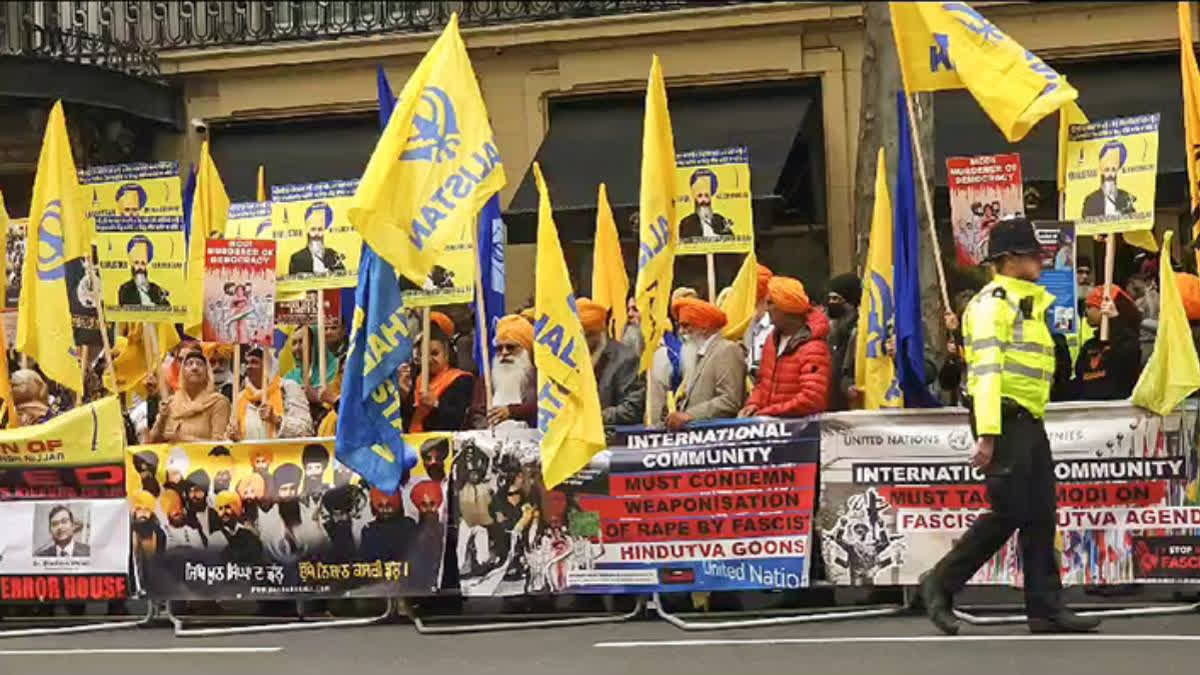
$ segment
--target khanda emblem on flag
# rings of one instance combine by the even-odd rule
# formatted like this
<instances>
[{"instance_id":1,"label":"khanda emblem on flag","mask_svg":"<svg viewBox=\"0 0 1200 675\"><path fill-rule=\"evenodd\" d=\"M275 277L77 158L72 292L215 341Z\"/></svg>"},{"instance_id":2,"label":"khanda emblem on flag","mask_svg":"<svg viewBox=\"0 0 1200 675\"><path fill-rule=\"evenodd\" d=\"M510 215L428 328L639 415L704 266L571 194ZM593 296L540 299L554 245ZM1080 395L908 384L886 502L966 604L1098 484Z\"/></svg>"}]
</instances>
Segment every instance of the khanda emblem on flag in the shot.
<instances>
[{"instance_id":1,"label":"khanda emblem on flag","mask_svg":"<svg viewBox=\"0 0 1200 675\"><path fill-rule=\"evenodd\" d=\"M37 276L43 281L53 281L65 278L64 240L61 213L62 204L60 200L51 200L46 206L39 224L39 249L37 253Z\"/></svg>"},{"instance_id":2,"label":"khanda emblem on flag","mask_svg":"<svg viewBox=\"0 0 1200 675\"><path fill-rule=\"evenodd\" d=\"M944 3L943 7L946 11L964 14L968 19L958 18L959 22L970 31L980 36L985 42L998 43L1007 37L998 27L969 6L963 3Z\"/></svg>"},{"instance_id":3,"label":"khanda emblem on flag","mask_svg":"<svg viewBox=\"0 0 1200 675\"><path fill-rule=\"evenodd\" d=\"M456 158L455 148L462 143L455 108L448 94L440 88L428 85L422 92L420 109L413 119L413 135L409 137L406 149L400 156L400 161L429 161L437 163Z\"/></svg>"},{"instance_id":4,"label":"khanda emblem on flag","mask_svg":"<svg viewBox=\"0 0 1200 675\"><path fill-rule=\"evenodd\" d=\"M890 333L894 330L895 308L893 293L887 279L873 270L870 274L870 281L867 290L870 301L868 324L869 331L866 347L866 355L871 358L882 358L886 356L885 345ZM884 401L891 401L901 395L897 379L893 376L884 395Z\"/></svg>"}]
</instances>

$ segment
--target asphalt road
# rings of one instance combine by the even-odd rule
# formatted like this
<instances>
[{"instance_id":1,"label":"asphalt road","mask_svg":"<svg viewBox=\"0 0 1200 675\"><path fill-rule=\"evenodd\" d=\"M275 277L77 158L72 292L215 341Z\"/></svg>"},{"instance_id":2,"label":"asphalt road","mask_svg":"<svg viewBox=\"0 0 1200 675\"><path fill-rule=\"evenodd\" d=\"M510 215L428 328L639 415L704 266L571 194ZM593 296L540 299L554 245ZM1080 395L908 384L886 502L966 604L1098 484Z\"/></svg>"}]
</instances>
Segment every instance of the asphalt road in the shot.
<instances>
[{"instance_id":1,"label":"asphalt road","mask_svg":"<svg viewBox=\"0 0 1200 675\"><path fill-rule=\"evenodd\" d=\"M1200 614L1180 616L1108 619L1101 634L1082 636L1031 636L1023 626L966 627L959 638L940 637L922 617L908 616L754 629L685 632L657 619L623 624L440 636L419 635L408 622L366 627L204 638L175 638L169 628L147 628L113 632L0 640L0 673L77 673L81 675L125 675L150 672L177 675L211 675L215 673L323 673L341 675L408 672L542 675L583 675L685 672L689 675L738 675L803 671L823 674L906 673L968 675L1142 673L1194 673L1200 648Z\"/></svg>"}]
</instances>

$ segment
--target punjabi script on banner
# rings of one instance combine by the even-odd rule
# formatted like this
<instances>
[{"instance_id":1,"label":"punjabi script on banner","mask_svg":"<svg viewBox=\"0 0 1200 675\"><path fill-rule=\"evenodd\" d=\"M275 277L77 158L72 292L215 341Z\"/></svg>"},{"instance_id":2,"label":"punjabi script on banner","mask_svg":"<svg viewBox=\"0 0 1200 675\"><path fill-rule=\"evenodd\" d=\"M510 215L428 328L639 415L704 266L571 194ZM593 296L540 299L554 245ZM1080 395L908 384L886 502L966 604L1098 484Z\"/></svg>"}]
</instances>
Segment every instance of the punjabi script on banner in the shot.
<instances>
[{"instance_id":1,"label":"punjabi script on banner","mask_svg":"<svg viewBox=\"0 0 1200 675\"><path fill-rule=\"evenodd\" d=\"M747 253L753 250L754 233L749 158L747 150L744 146L710 150L695 150L676 153L676 198L680 243L676 255L722 253Z\"/></svg>"},{"instance_id":2,"label":"punjabi script on banner","mask_svg":"<svg viewBox=\"0 0 1200 675\"><path fill-rule=\"evenodd\" d=\"M1087 236L1134 230L1148 230L1154 227L1155 201L1160 113L1105 120L1070 127L1065 191L1066 217L1075 221L1078 233Z\"/></svg>"}]
</instances>

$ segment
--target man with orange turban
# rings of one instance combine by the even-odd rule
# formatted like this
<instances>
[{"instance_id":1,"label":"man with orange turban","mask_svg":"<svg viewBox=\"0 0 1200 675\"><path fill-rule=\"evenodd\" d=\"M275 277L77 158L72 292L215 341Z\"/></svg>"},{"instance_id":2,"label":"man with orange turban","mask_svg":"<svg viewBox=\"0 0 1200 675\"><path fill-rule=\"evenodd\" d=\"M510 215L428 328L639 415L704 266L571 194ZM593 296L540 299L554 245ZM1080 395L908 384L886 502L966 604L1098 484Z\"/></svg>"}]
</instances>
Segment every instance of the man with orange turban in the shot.
<instances>
[{"instance_id":1,"label":"man with orange turban","mask_svg":"<svg viewBox=\"0 0 1200 675\"><path fill-rule=\"evenodd\" d=\"M1141 371L1141 351L1139 335L1142 316L1132 298L1121 287L1112 284L1108 298L1104 297L1104 285L1094 286L1085 299L1087 321L1096 331L1081 347L1075 365L1071 399L1090 400L1113 400L1126 399L1131 395ZM1098 328L1104 315L1110 317L1108 340L1100 341Z\"/></svg>"},{"instance_id":2,"label":"man with orange turban","mask_svg":"<svg viewBox=\"0 0 1200 675\"><path fill-rule=\"evenodd\" d=\"M746 362L741 348L735 343L721 336L721 330L727 322L726 314L713 304L696 298L680 298L672 304L671 313L675 316L682 347L681 357L684 363L684 376L681 399L676 402L676 410L666 417L666 426L675 431L695 420L735 417L745 401L745 384Z\"/></svg>"},{"instance_id":3,"label":"man with orange turban","mask_svg":"<svg viewBox=\"0 0 1200 675\"><path fill-rule=\"evenodd\" d=\"M247 565L263 563L264 559L264 549L258 534L244 524L244 507L241 499L235 491L227 490L215 496L216 513L220 519L221 529L213 534L213 546L221 550L221 558L225 562ZM224 541L218 541L223 537Z\"/></svg>"},{"instance_id":4,"label":"man with orange turban","mask_svg":"<svg viewBox=\"0 0 1200 675\"><path fill-rule=\"evenodd\" d=\"M182 498L177 491L170 489L165 489L159 500L162 512L166 519L164 527L165 538L165 550L171 550L181 548L201 551L207 548L209 540L195 517L189 518Z\"/></svg>"},{"instance_id":5,"label":"man with orange turban","mask_svg":"<svg viewBox=\"0 0 1200 675\"><path fill-rule=\"evenodd\" d=\"M813 310L803 284L796 279L776 276L768 281L767 311L774 327L766 342L754 388L745 407L738 414L743 417L757 416L802 417L827 410L831 372L831 352L826 340L829 333L829 322L822 310Z\"/></svg>"},{"instance_id":6,"label":"man with orange turban","mask_svg":"<svg viewBox=\"0 0 1200 675\"><path fill-rule=\"evenodd\" d=\"M645 413L645 380L638 375L640 355L621 342L608 339L608 310L588 298L578 298L576 304L595 373L603 421L606 426L636 424L643 421Z\"/></svg>"},{"instance_id":7,"label":"man with orange turban","mask_svg":"<svg viewBox=\"0 0 1200 675\"><path fill-rule=\"evenodd\" d=\"M486 415L486 424L477 426L523 428L532 428L536 426L537 403L537 377L532 358L534 334L533 326L520 315L506 315L498 320L494 340L496 355L492 360L491 373L493 393Z\"/></svg>"},{"instance_id":8,"label":"man with orange turban","mask_svg":"<svg viewBox=\"0 0 1200 675\"><path fill-rule=\"evenodd\" d=\"M769 282L773 275L772 270L761 264L757 264L757 302L756 313L742 339L747 356L747 364L750 375L754 376L757 372L761 361L763 349L772 327L770 316L766 310Z\"/></svg>"}]
</instances>

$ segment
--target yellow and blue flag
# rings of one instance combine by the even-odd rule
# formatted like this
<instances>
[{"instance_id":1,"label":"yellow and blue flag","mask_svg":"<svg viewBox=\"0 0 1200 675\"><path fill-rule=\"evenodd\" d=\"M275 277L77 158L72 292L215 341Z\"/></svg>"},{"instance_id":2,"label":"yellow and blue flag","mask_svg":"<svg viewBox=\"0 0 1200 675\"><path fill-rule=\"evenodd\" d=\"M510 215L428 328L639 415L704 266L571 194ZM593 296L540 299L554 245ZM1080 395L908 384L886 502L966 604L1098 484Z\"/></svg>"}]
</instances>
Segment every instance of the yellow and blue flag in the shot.
<instances>
[{"instance_id":1,"label":"yellow and blue flag","mask_svg":"<svg viewBox=\"0 0 1200 675\"><path fill-rule=\"evenodd\" d=\"M459 30L456 13L416 69L401 92L388 123L368 163L347 215L367 244L409 280L421 286L449 244L473 240L476 218L486 201L506 184L506 177L477 80Z\"/></svg>"},{"instance_id":2,"label":"yellow and blue flag","mask_svg":"<svg viewBox=\"0 0 1200 675\"><path fill-rule=\"evenodd\" d=\"M635 302L640 313L644 348L640 361L639 372L645 372L652 363L654 354L670 326L669 315L669 302L673 281L675 249L678 243L678 227L674 203L676 167L674 141L661 65L658 56L654 54L648 79L644 115L639 216L638 272L635 284Z\"/></svg>"},{"instance_id":3,"label":"yellow and blue flag","mask_svg":"<svg viewBox=\"0 0 1200 675\"><path fill-rule=\"evenodd\" d=\"M863 286L863 300L859 307L855 359L855 384L864 394L864 408L870 410L904 406L904 398L897 381L895 359L884 347L895 325L893 217L884 148L878 150L875 198Z\"/></svg>"},{"instance_id":4,"label":"yellow and blue flag","mask_svg":"<svg viewBox=\"0 0 1200 675\"><path fill-rule=\"evenodd\" d=\"M393 494L406 479L408 472L417 462L416 452L404 441L400 394L396 376L397 368L412 357L412 342L409 334L398 280L393 270L368 246L364 244L361 256L353 322L338 411L335 447L336 458L364 478L370 485Z\"/></svg>"},{"instance_id":5,"label":"yellow and blue flag","mask_svg":"<svg viewBox=\"0 0 1200 675\"><path fill-rule=\"evenodd\" d=\"M91 250L90 232L79 188L61 101L50 109L33 188L19 303L17 350L35 360L47 377L82 395L83 379L73 333L72 318L67 292L68 268L83 269L85 257Z\"/></svg>"},{"instance_id":6,"label":"yellow and blue flag","mask_svg":"<svg viewBox=\"0 0 1200 675\"><path fill-rule=\"evenodd\" d=\"M1183 95L1183 112L1186 148L1187 175L1189 179L1191 215L1193 223L1192 241L1200 241L1200 72L1194 50L1194 39L1192 29L1191 2L1179 1L1177 8L1177 15L1181 49L1181 72ZM1200 268L1200 248L1195 253L1198 268Z\"/></svg>"},{"instance_id":7,"label":"yellow and blue flag","mask_svg":"<svg viewBox=\"0 0 1200 675\"><path fill-rule=\"evenodd\" d=\"M998 28L995 24L964 2L889 2L892 24L905 91L916 92L966 88L1010 142L1019 141L1042 119L1078 97L1078 92L1057 72Z\"/></svg>"},{"instance_id":8,"label":"yellow and blue flag","mask_svg":"<svg viewBox=\"0 0 1200 675\"><path fill-rule=\"evenodd\" d=\"M208 141L203 141L201 148L187 230L188 257L186 271L188 287L188 312L184 330L189 334L199 338L203 317L205 260L206 241L210 238L222 238L224 234L230 203L225 187L211 156Z\"/></svg>"},{"instance_id":9,"label":"yellow and blue flag","mask_svg":"<svg viewBox=\"0 0 1200 675\"><path fill-rule=\"evenodd\" d=\"M475 364L483 364L485 357L489 362L495 356L494 341L499 320L505 315L506 303L506 270L505 265L506 229L503 219L498 195L492 195L479 215L476 242L476 253L478 260L478 297L482 299L482 306L476 308L477 318L486 329L489 345L482 344L485 332L477 329L474 347Z\"/></svg>"},{"instance_id":10,"label":"yellow and blue flag","mask_svg":"<svg viewBox=\"0 0 1200 675\"><path fill-rule=\"evenodd\" d=\"M575 298L552 213L550 198L539 165L535 162L533 167L539 198L535 288L535 326L534 359L538 380L538 427L541 434L542 474L547 489L552 489L586 466L592 457L606 447L601 410L593 366L575 302Z\"/></svg>"},{"instance_id":11,"label":"yellow and blue flag","mask_svg":"<svg viewBox=\"0 0 1200 675\"><path fill-rule=\"evenodd\" d=\"M629 292L629 282L620 245L618 231L608 198L605 184L601 183L598 189L595 246L593 254L592 287L592 300L610 311L609 326L610 337L621 340L628 318L626 304Z\"/></svg>"},{"instance_id":12,"label":"yellow and blue flag","mask_svg":"<svg viewBox=\"0 0 1200 675\"><path fill-rule=\"evenodd\" d=\"M1131 396L1132 402L1161 416L1167 415L1181 402L1200 387L1200 364L1181 296L1171 264L1169 255L1161 255L1160 260L1159 280L1160 298L1159 323L1152 354L1142 372ZM1173 231L1166 230L1163 240L1163 250L1169 252Z\"/></svg>"},{"instance_id":13,"label":"yellow and blue flag","mask_svg":"<svg viewBox=\"0 0 1200 675\"><path fill-rule=\"evenodd\" d=\"M18 425L18 420L12 393L7 352L7 336L2 322L0 322L0 379L0 395L3 399L5 408L7 412L7 425L12 428ZM7 212L2 191L0 194L0 235L6 235L9 225L9 216ZM0 298L4 297L6 290L5 284L7 279L6 262L7 256L0 256Z\"/></svg>"}]
</instances>

